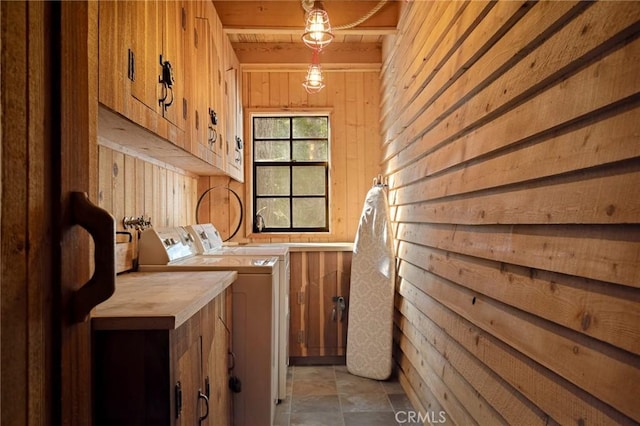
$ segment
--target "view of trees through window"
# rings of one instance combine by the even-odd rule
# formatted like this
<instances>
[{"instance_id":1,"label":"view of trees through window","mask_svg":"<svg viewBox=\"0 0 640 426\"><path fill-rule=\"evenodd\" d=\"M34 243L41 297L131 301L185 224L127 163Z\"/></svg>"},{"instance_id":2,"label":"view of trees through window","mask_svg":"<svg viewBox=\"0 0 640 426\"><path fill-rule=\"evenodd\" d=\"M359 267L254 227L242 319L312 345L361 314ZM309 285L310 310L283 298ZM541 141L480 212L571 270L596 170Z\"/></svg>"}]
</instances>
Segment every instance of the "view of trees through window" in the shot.
<instances>
[{"instance_id":1,"label":"view of trees through window","mask_svg":"<svg viewBox=\"0 0 640 426\"><path fill-rule=\"evenodd\" d=\"M325 115L264 116L257 115L252 117L253 127L253 180L254 232L317 232L328 231L328 170L329 148L329 117Z\"/></svg>"}]
</instances>

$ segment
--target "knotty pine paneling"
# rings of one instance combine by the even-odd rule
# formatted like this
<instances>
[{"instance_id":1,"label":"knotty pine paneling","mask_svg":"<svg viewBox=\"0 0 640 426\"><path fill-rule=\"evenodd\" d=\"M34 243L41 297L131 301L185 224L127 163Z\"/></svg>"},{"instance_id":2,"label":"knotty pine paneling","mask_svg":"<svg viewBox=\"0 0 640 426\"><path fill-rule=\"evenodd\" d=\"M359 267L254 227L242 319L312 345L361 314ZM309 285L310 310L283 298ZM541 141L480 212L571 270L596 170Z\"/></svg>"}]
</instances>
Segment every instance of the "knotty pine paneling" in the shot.
<instances>
[{"instance_id":1,"label":"knotty pine paneling","mask_svg":"<svg viewBox=\"0 0 640 426\"><path fill-rule=\"evenodd\" d=\"M157 227L179 226L195 223L196 194L198 181L197 177L170 166L147 161L100 144L98 153L99 183L98 201L100 206L115 216L117 231L124 230L122 220L125 216L140 216L151 217L152 226Z\"/></svg>"},{"instance_id":2,"label":"knotty pine paneling","mask_svg":"<svg viewBox=\"0 0 640 426\"><path fill-rule=\"evenodd\" d=\"M325 73L325 88L318 94L307 94L301 85L305 76L304 72L265 71L246 72L242 73L243 103L245 110L244 140L248 142L245 151L245 185L223 177L200 177L198 184L198 195L212 187L229 186L241 196L244 209L243 225L232 241L283 242L313 242L354 241L366 193L371 187L373 178L380 173L381 140L380 131L380 80L378 72L353 72L331 71ZM326 234L251 234L252 217L247 217L251 211L251 141L250 112L294 113L307 111L321 111L330 113L331 136L330 147L330 232ZM199 213L201 221L212 221L225 238L231 235L239 220L238 203L222 190L215 190L218 199L207 201L208 206L203 205Z\"/></svg>"},{"instance_id":3,"label":"knotty pine paneling","mask_svg":"<svg viewBox=\"0 0 640 426\"><path fill-rule=\"evenodd\" d=\"M404 2L397 34L385 40L380 91L381 152L383 172L389 179L389 197L396 244L398 275L395 321L396 359L402 383L416 407L434 412L444 409L451 424L631 424L640 422L640 315L640 6L630 2L468 2Z\"/></svg>"}]
</instances>

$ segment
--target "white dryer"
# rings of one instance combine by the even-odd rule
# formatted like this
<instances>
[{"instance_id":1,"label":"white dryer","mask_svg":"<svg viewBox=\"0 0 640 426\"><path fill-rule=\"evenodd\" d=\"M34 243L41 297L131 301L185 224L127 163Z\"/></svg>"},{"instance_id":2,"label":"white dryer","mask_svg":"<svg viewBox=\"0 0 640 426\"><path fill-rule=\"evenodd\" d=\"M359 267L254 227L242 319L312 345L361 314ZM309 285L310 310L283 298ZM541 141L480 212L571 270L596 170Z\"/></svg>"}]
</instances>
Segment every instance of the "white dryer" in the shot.
<instances>
[{"instance_id":1,"label":"white dryer","mask_svg":"<svg viewBox=\"0 0 640 426\"><path fill-rule=\"evenodd\" d=\"M279 360L278 356L279 338L279 277L278 258L273 256L199 256L195 244L195 239L183 227L158 229L150 228L141 233L139 248L139 263L138 270L142 272L220 270L237 271L237 279L232 285L232 350L234 354L234 375L241 380L241 392L233 394L233 407L234 425L250 426L259 425L269 426L273 424L275 412L275 405L279 402L278 389Z\"/></svg>"},{"instance_id":2,"label":"white dryer","mask_svg":"<svg viewBox=\"0 0 640 426\"><path fill-rule=\"evenodd\" d=\"M290 314L289 295L289 281L290 277L289 260L289 248L283 245L273 244L225 245L222 241L219 233L212 223L186 226L186 229L194 240L199 255L216 257L225 256L240 256L244 257L267 256L274 256L278 258L279 280L278 290L279 298L277 305L279 327L278 360L278 397L280 402L286 398L286 385L287 367L289 363L289 319Z\"/></svg>"}]
</instances>

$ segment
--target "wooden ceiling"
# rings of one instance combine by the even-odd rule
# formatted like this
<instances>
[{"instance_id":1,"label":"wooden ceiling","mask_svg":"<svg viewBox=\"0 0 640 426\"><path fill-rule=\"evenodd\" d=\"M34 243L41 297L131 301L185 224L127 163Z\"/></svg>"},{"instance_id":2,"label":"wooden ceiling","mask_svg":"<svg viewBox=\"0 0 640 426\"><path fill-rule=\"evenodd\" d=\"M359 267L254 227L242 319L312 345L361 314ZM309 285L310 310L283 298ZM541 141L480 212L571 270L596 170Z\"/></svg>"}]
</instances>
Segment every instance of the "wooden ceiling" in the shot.
<instances>
[{"instance_id":1,"label":"wooden ceiling","mask_svg":"<svg viewBox=\"0 0 640 426\"><path fill-rule=\"evenodd\" d=\"M309 50L301 41L304 25L305 13L300 0L213 0L224 29L229 38L240 61L245 68L253 66L258 67L286 68L308 64L310 56ZM335 39L322 53L322 66L336 69L379 67L381 60L381 45L384 36L395 33L399 15L400 1L388 0L380 10L363 23L352 28L334 30ZM379 1L357 0L326 0L321 3L328 14L333 28L351 24L367 14L378 5Z\"/></svg>"}]
</instances>

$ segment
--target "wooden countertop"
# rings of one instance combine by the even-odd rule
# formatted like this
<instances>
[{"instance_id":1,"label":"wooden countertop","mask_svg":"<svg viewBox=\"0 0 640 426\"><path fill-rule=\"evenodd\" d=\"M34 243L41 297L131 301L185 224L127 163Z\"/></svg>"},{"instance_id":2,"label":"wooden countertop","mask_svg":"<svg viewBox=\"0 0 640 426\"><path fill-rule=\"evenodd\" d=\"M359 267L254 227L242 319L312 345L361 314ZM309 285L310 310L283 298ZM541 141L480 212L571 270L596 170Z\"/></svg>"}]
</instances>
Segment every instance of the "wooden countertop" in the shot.
<instances>
[{"instance_id":1,"label":"wooden countertop","mask_svg":"<svg viewBox=\"0 0 640 426\"><path fill-rule=\"evenodd\" d=\"M92 313L92 329L97 330L117 329L124 330L161 329L169 330L177 328L211 301L236 280L237 275L235 271L187 271L183 272L140 272L124 274L117 277L116 290L113 296L106 301L98 305Z\"/></svg>"}]
</instances>

